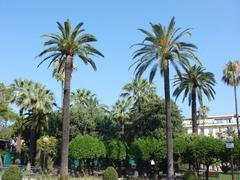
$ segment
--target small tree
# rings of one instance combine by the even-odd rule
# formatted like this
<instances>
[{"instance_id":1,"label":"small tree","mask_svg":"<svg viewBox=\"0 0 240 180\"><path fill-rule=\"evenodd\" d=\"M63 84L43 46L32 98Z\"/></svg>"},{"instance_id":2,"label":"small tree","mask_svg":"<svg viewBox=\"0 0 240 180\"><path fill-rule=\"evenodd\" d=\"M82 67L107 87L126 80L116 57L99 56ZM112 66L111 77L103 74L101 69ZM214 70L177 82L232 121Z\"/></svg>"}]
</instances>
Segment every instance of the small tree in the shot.
<instances>
[{"instance_id":1,"label":"small tree","mask_svg":"<svg viewBox=\"0 0 240 180\"><path fill-rule=\"evenodd\" d=\"M118 180L118 174L114 167L111 167L111 166L107 168L104 173L103 178L105 180Z\"/></svg>"},{"instance_id":2,"label":"small tree","mask_svg":"<svg viewBox=\"0 0 240 180\"><path fill-rule=\"evenodd\" d=\"M125 160L126 158L126 146L123 142L115 140L113 140L111 141L107 143L106 142L107 157L114 160Z\"/></svg>"},{"instance_id":3,"label":"small tree","mask_svg":"<svg viewBox=\"0 0 240 180\"><path fill-rule=\"evenodd\" d=\"M90 161L91 162L95 159L96 159L107 156L106 155L106 150L104 145L103 142L98 139L98 138L87 135L79 135L77 136L71 140L70 145L69 154L71 158L78 159L82 159L87 160L88 166L89 167L90 167ZM92 168L92 172L93 172L93 170ZM90 170L89 168L87 169ZM92 162L91 164L93 164Z\"/></svg>"},{"instance_id":4,"label":"small tree","mask_svg":"<svg viewBox=\"0 0 240 180\"><path fill-rule=\"evenodd\" d=\"M56 152L57 139L55 137L49 136L45 135L47 136L42 136L41 138L37 140L37 144L40 151L43 152L43 169L45 169L46 165L46 159L49 162L51 158L50 159L49 154L50 156L54 156ZM52 167L46 167L49 169Z\"/></svg>"}]
</instances>

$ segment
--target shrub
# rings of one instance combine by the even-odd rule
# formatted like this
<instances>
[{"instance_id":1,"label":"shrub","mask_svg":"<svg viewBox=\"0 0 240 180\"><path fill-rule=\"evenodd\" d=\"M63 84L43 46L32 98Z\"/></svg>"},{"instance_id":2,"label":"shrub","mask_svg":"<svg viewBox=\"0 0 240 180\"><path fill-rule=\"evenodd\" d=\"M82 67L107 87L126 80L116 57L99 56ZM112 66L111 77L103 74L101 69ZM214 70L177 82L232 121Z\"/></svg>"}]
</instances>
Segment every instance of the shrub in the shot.
<instances>
[{"instance_id":1,"label":"shrub","mask_svg":"<svg viewBox=\"0 0 240 180\"><path fill-rule=\"evenodd\" d=\"M197 180L197 178L194 172L190 171L188 171L184 174L183 179L184 180Z\"/></svg>"},{"instance_id":2,"label":"shrub","mask_svg":"<svg viewBox=\"0 0 240 180\"><path fill-rule=\"evenodd\" d=\"M22 175L20 169L16 166L13 165L11 166L4 171L2 178L2 180L20 180L22 179Z\"/></svg>"},{"instance_id":3,"label":"shrub","mask_svg":"<svg viewBox=\"0 0 240 180\"><path fill-rule=\"evenodd\" d=\"M104 173L103 178L105 180L118 180L118 174L114 167L111 167L111 166L107 168Z\"/></svg>"}]
</instances>

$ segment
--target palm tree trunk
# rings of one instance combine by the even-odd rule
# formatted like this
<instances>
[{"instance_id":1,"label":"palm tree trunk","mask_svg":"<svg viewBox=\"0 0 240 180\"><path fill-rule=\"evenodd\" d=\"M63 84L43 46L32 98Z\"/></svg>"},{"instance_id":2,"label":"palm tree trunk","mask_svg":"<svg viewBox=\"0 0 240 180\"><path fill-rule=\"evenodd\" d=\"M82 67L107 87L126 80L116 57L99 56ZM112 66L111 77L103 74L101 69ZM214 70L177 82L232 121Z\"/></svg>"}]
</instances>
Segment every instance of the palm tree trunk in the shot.
<instances>
[{"instance_id":1,"label":"palm tree trunk","mask_svg":"<svg viewBox=\"0 0 240 180\"><path fill-rule=\"evenodd\" d=\"M71 81L72 65L72 56L68 54L67 59L65 65L65 70L64 89L63 110L63 114L62 131L62 143L61 162L61 175L62 179L66 179L68 175L68 163L69 145L69 131L70 113L70 85Z\"/></svg>"},{"instance_id":2,"label":"palm tree trunk","mask_svg":"<svg viewBox=\"0 0 240 180\"><path fill-rule=\"evenodd\" d=\"M235 110L236 116L237 128L238 138L240 138L240 134L239 123L238 108L237 94L236 91L236 87L234 84L234 90L235 104Z\"/></svg>"},{"instance_id":3,"label":"palm tree trunk","mask_svg":"<svg viewBox=\"0 0 240 180\"><path fill-rule=\"evenodd\" d=\"M22 144L21 140L22 134L23 118L24 118L23 115L23 111L24 110L20 109L19 114L20 118L19 120L19 124L18 131L17 140L16 145L17 143L16 148L17 157L20 161L21 159L21 150ZM21 162L20 163L21 165Z\"/></svg>"},{"instance_id":4,"label":"palm tree trunk","mask_svg":"<svg viewBox=\"0 0 240 180\"><path fill-rule=\"evenodd\" d=\"M197 114L196 99L196 90L194 87L192 94L192 131L195 135L196 134L198 133L197 128Z\"/></svg>"},{"instance_id":5,"label":"palm tree trunk","mask_svg":"<svg viewBox=\"0 0 240 180\"><path fill-rule=\"evenodd\" d=\"M166 128L167 143L167 147L168 165L168 180L174 180L174 173L173 156L173 147L172 130L171 112L171 105L170 92L170 88L169 71L169 65L167 60L166 62L166 68L164 71L164 82L165 100L166 120L167 130Z\"/></svg>"},{"instance_id":6,"label":"palm tree trunk","mask_svg":"<svg viewBox=\"0 0 240 180\"><path fill-rule=\"evenodd\" d=\"M29 149L30 153L30 161L32 166L34 166L34 160L36 148L36 128L35 123L36 119L34 118L37 117L33 115L33 118L31 124L30 139L30 145Z\"/></svg>"}]
</instances>

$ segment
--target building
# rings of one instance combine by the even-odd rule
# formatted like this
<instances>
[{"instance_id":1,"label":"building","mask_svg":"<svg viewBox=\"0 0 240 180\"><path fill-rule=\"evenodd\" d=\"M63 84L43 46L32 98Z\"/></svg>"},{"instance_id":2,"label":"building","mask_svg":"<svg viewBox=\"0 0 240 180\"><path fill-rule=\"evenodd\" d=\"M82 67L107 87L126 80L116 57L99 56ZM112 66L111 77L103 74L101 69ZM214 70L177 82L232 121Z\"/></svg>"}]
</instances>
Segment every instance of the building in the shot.
<instances>
[{"instance_id":1,"label":"building","mask_svg":"<svg viewBox=\"0 0 240 180\"><path fill-rule=\"evenodd\" d=\"M235 115L219 115L217 116L209 116L204 119L202 119L198 120L198 134L201 135L212 136L216 138L222 138L228 135L233 133L237 134L237 124ZM188 134L191 134L192 132L192 120L191 118L189 119L185 119L183 122L183 126Z\"/></svg>"}]
</instances>

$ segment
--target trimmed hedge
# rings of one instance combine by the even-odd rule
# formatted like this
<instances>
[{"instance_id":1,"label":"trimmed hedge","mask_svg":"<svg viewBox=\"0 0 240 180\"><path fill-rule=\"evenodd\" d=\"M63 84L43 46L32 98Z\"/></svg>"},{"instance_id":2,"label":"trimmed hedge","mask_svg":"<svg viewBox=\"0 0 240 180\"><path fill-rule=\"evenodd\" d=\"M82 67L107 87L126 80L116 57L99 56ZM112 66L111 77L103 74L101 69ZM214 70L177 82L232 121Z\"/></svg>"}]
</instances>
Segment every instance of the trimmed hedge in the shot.
<instances>
[{"instance_id":1,"label":"trimmed hedge","mask_svg":"<svg viewBox=\"0 0 240 180\"><path fill-rule=\"evenodd\" d=\"M2 178L2 180L21 180L22 178L22 174L20 170L17 166L11 165L13 166L8 167L4 172Z\"/></svg>"},{"instance_id":2,"label":"trimmed hedge","mask_svg":"<svg viewBox=\"0 0 240 180\"><path fill-rule=\"evenodd\" d=\"M109 167L105 170L103 177L103 180L118 180L118 174L114 167L111 166Z\"/></svg>"}]
</instances>

